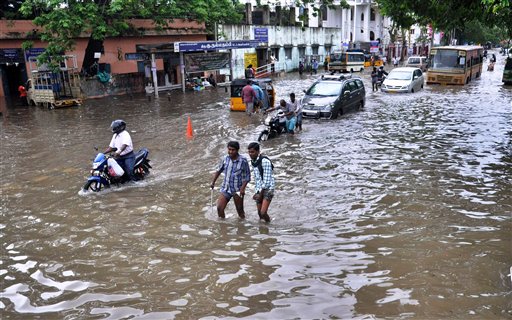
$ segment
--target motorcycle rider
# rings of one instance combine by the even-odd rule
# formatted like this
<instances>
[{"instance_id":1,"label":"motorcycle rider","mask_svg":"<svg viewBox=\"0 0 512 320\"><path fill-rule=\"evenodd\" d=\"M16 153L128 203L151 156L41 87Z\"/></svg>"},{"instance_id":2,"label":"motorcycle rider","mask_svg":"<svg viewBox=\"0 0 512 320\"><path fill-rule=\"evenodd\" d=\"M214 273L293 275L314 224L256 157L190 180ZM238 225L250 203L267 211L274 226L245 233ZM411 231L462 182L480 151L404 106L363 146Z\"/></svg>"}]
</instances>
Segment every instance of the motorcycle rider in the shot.
<instances>
[{"instance_id":1,"label":"motorcycle rider","mask_svg":"<svg viewBox=\"0 0 512 320\"><path fill-rule=\"evenodd\" d=\"M126 125L125 121L121 120L114 120L111 124L111 129L113 133L113 136L110 143L108 148L106 149L104 153L108 153L112 151L116 148L117 149L115 152L114 157L117 162L123 169L127 178L127 181L132 181L136 180L133 173L134 169L135 161L135 154L133 151L133 145L132 140L130 135L126 130Z\"/></svg>"},{"instance_id":2,"label":"motorcycle rider","mask_svg":"<svg viewBox=\"0 0 512 320\"><path fill-rule=\"evenodd\" d=\"M377 72L377 76L378 82L376 82L380 85L381 85L384 79L384 75L388 76L387 75L389 74L384 70L384 66L380 66L380 67Z\"/></svg>"}]
</instances>

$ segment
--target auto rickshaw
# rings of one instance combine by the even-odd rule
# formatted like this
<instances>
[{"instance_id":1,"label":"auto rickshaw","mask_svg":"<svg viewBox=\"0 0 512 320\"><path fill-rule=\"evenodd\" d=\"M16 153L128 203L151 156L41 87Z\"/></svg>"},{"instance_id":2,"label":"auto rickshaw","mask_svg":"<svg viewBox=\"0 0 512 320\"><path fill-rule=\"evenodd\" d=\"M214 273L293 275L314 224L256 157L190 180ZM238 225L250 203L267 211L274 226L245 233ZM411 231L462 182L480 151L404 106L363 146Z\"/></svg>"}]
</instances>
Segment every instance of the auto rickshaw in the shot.
<instances>
[{"instance_id":1,"label":"auto rickshaw","mask_svg":"<svg viewBox=\"0 0 512 320\"><path fill-rule=\"evenodd\" d=\"M372 56L368 57L370 58L365 57L364 67L366 68L374 66L375 67L377 67L384 66L384 62L381 57L377 55L374 55ZM373 57L373 66L372 63L372 57Z\"/></svg>"},{"instance_id":2,"label":"auto rickshaw","mask_svg":"<svg viewBox=\"0 0 512 320\"><path fill-rule=\"evenodd\" d=\"M275 100L275 89L271 78L254 78L252 79L236 79L231 82L230 87L231 91L230 104L230 111L246 111L245 105L242 101L241 94L242 88L246 85L248 80L250 80L258 84L263 91L266 99L263 103L262 108L270 108L274 106Z\"/></svg>"}]
</instances>

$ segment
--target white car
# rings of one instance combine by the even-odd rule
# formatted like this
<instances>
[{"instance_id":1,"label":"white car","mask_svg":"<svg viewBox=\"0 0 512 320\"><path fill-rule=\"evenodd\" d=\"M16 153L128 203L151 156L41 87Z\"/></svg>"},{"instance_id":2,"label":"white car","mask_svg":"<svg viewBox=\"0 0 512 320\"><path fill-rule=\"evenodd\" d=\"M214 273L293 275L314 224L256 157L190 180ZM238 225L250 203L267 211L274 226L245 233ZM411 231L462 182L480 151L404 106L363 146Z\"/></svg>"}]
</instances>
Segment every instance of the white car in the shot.
<instances>
[{"instance_id":1,"label":"white car","mask_svg":"<svg viewBox=\"0 0 512 320\"><path fill-rule=\"evenodd\" d=\"M420 68L406 67L399 67L401 68L396 68L389 72L389 73L383 82L380 89L384 92L388 92L393 93L398 92L402 93L411 92L416 92L422 89L424 85L424 78L423 73Z\"/></svg>"}]
</instances>

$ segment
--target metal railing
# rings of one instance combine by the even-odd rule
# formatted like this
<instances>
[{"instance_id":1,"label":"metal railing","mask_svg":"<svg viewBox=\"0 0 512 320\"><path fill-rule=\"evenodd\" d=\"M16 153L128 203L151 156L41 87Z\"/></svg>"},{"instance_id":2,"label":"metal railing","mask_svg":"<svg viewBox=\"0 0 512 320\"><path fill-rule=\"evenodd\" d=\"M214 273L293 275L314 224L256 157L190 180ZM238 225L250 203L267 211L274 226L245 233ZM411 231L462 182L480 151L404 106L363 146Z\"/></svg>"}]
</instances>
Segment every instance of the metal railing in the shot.
<instances>
[{"instance_id":1,"label":"metal railing","mask_svg":"<svg viewBox=\"0 0 512 320\"><path fill-rule=\"evenodd\" d=\"M285 66L283 63L277 62L273 64L268 64L258 67L256 70L255 78L261 78L270 77L278 73L285 71Z\"/></svg>"}]
</instances>

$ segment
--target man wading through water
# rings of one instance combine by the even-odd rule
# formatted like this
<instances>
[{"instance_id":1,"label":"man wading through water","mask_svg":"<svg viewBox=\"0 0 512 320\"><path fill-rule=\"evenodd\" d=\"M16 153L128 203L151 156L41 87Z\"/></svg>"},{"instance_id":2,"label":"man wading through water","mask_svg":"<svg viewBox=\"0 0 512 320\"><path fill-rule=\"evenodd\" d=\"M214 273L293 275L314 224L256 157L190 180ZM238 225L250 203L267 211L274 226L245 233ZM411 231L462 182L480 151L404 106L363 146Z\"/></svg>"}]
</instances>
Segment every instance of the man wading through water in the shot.
<instances>
[{"instance_id":1,"label":"man wading through water","mask_svg":"<svg viewBox=\"0 0 512 320\"><path fill-rule=\"evenodd\" d=\"M217 201L217 210L219 218L225 218L225 213L224 211L231 198L233 198L237 212L240 218L244 220L245 216L243 205L243 200L245 193L245 189L250 179L250 169L247 159L239 154L240 144L236 141L230 141L227 145L228 155L224 157L214 175L211 185L211 189L213 189L216 181L220 174L224 171L224 179L220 191L221 193Z\"/></svg>"},{"instance_id":2,"label":"man wading through water","mask_svg":"<svg viewBox=\"0 0 512 320\"><path fill-rule=\"evenodd\" d=\"M260 144L253 142L248 145L248 151L253 169L255 184L255 190L256 194L252 197L256 202L259 218L265 220L267 223L270 222L270 218L268 214L268 209L274 195L275 183L273 175L273 165L268 157L260 155Z\"/></svg>"}]
</instances>

